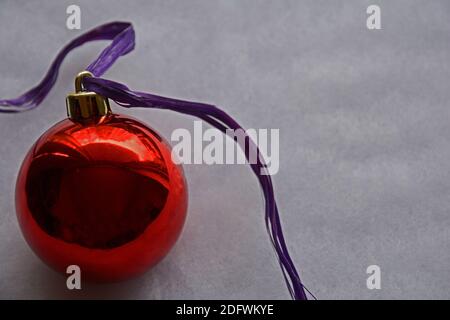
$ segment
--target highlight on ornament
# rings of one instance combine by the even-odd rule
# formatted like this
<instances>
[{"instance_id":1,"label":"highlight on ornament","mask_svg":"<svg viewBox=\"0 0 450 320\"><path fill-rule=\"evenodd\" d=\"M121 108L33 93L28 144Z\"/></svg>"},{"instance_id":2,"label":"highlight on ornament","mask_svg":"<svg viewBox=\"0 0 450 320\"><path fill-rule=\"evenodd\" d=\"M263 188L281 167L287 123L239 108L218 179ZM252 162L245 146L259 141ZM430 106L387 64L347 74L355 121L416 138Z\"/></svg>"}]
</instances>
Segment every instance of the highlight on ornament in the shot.
<instances>
[{"instance_id":1,"label":"highlight on ornament","mask_svg":"<svg viewBox=\"0 0 450 320\"><path fill-rule=\"evenodd\" d=\"M57 271L64 273L69 265L80 266L84 278L99 282L124 280L143 273L163 258L172 248L180 234L186 218L188 195L184 174L181 166L173 161L170 147L162 136L153 129L136 119L113 112L108 100L112 100L119 106L129 108L165 109L192 116L204 121L224 134L229 130L242 130L245 138L233 140L242 150L261 187L264 196L266 228L289 292L293 299L307 299L306 289L291 258L285 241L271 177L263 172L268 168L264 155L247 132L228 114L214 105L180 100L132 90L123 84L101 77L118 59L135 48L135 32L129 22L111 22L97 27L72 40L58 53L45 76L38 85L17 98L0 100L0 113L16 113L33 109L40 105L56 82L60 66L68 53L87 42L99 40L113 40L75 79L75 92L68 94L66 99L67 117L47 130L30 149L21 166L16 185L16 204L18 221L26 241L42 260Z\"/></svg>"}]
</instances>

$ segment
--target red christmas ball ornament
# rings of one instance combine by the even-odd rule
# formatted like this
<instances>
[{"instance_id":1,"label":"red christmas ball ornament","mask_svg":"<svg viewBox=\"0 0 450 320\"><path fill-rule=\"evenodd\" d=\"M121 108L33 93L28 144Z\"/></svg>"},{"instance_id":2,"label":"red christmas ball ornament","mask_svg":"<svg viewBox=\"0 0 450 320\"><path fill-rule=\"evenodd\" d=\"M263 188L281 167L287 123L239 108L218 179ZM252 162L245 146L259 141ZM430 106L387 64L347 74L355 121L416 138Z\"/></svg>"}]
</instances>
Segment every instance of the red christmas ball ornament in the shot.
<instances>
[{"instance_id":1,"label":"red christmas ball ornament","mask_svg":"<svg viewBox=\"0 0 450 320\"><path fill-rule=\"evenodd\" d=\"M66 98L68 118L54 126L41 136L28 153L19 172L16 188L16 206L19 223L26 240L39 257L55 269L64 273L69 266L76 265L81 268L83 279L98 281L113 281L125 279L143 272L163 258L174 244L180 234L186 217L187 203L187 190L182 168L174 163L168 144L154 131L135 119L111 113L107 97L122 106L165 109L197 117L225 134L230 130L242 130L244 139L236 139L258 180L263 192L265 203L265 224L292 299L307 300L306 292L287 247L282 228L272 180L262 153L251 137L235 119L215 105L170 98L130 89L124 84L101 77L118 58L131 52L135 46L135 32L130 22L111 22L96 27L76 37L59 52L41 82L18 97L11 99L0 99L0 113L24 112L39 106L56 82L59 69L66 55L74 49L88 42L99 40L113 40L96 59L75 80L76 92Z\"/></svg>"},{"instance_id":2,"label":"red christmas ball ornament","mask_svg":"<svg viewBox=\"0 0 450 320\"><path fill-rule=\"evenodd\" d=\"M79 265L83 279L98 281L114 281L126 279L144 272L163 258L175 243L181 232L186 217L187 203L187 190L182 168L172 161L170 149L164 139L153 130L133 118L112 113L107 99L93 92L85 92L81 86L82 78L91 74L83 71L76 79L77 92L67 97L68 118L55 125L42 135L27 154L19 173L16 188L16 206L19 223L26 240L38 256L51 267L64 274L68 265Z\"/></svg>"}]
</instances>

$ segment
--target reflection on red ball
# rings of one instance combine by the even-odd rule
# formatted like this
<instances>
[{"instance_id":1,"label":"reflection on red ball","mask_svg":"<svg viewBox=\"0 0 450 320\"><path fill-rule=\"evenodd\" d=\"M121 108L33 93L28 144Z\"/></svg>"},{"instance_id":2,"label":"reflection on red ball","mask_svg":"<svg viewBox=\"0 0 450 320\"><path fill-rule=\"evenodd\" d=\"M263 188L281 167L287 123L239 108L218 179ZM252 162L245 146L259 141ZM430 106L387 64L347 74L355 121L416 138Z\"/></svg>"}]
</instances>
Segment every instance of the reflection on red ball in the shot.
<instances>
[{"instance_id":1,"label":"reflection on red ball","mask_svg":"<svg viewBox=\"0 0 450 320\"><path fill-rule=\"evenodd\" d=\"M41 136L26 156L19 173L16 188L16 208L19 222L26 240L39 257L54 269L64 273L69 265L77 265L81 268L82 278L97 281L115 281L125 279L143 272L163 258L174 244L180 234L186 217L187 201L187 190L182 169L173 163L168 145L156 132L134 119L118 115L109 115L96 122L81 123L66 119L57 124Z\"/></svg>"}]
</instances>

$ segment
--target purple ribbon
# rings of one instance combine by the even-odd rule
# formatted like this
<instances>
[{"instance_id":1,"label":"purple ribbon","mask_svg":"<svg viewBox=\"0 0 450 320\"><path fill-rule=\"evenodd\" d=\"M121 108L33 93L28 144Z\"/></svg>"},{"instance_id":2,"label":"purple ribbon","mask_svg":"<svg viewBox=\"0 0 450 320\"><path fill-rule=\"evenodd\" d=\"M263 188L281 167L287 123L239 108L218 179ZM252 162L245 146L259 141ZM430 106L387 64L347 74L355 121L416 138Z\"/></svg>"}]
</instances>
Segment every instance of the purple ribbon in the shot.
<instances>
[{"instance_id":1,"label":"purple ribbon","mask_svg":"<svg viewBox=\"0 0 450 320\"><path fill-rule=\"evenodd\" d=\"M133 50L135 45L135 33L131 23L123 22L112 22L93 29L74 39L60 51L51 65L47 73L40 83L17 98L0 100L0 112L10 113L26 111L35 108L41 103L53 86L57 79L59 69L66 55L72 50L87 42L98 40L113 40L111 44L103 50L96 60L89 65L86 70L90 71L95 76L83 78L83 86L88 91L93 91L115 101L118 104L124 107L137 107L166 109L197 117L226 134L227 129L244 129L237 122L224 111L213 105L195 102L184 101L131 90L123 84L106 79L100 78L114 63L117 59ZM236 140L249 160L249 155L256 151L258 156L256 163L249 163L259 182L265 198L265 219L266 227L277 256L286 284L293 299L300 300L307 300L305 290L313 296L303 284L288 251L283 234L272 182L270 175L261 173L267 172L265 163L257 146L245 132L245 141Z\"/></svg>"}]
</instances>

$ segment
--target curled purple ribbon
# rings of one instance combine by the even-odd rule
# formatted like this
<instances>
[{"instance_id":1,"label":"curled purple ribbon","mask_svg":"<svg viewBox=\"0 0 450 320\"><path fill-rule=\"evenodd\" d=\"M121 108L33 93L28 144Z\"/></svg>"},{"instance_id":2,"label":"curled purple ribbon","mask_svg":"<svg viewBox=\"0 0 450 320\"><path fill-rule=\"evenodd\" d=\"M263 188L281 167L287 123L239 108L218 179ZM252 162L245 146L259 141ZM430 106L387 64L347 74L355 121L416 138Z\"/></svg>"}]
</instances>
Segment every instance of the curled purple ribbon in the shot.
<instances>
[{"instance_id":1,"label":"curled purple ribbon","mask_svg":"<svg viewBox=\"0 0 450 320\"><path fill-rule=\"evenodd\" d=\"M292 298L298 300L307 300L305 290L313 296L303 284L288 251L283 234L278 209L275 198L271 177L267 173L265 164L258 147L238 123L224 111L213 105L195 102L184 101L131 90L123 84L106 79L100 78L114 63L119 57L125 55L135 48L135 33L131 23L123 22L112 22L97 27L81 35L73 40L60 51L54 60L45 76L38 85L16 98L0 100L0 112L8 113L23 112L37 107L44 99L56 82L59 69L64 59L69 52L87 42L98 40L112 40L111 44L103 50L101 54L85 69L95 76L83 78L83 86L88 91L93 91L115 101L119 106L128 107L158 108L170 110L200 118L225 134L227 129L237 130L242 129L245 133L245 141L235 140L240 146L249 161L249 155L256 151L258 156L256 163L249 163L259 182L265 198L265 219L266 227L277 256L283 275Z\"/></svg>"}]
</instances>

